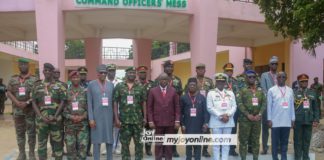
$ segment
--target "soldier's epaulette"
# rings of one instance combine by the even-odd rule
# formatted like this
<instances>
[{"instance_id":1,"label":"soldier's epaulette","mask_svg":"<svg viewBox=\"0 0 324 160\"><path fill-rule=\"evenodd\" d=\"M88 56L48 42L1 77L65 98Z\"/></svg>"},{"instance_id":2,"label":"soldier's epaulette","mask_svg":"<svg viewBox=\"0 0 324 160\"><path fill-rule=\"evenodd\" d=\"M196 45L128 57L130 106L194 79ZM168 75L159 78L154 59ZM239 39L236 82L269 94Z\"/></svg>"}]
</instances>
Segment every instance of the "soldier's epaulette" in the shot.
<instances>
[{"instance_id":1,"label":"soldier's epaulette","mask_svg":"<svg viewBox=\"0 0 324 160\"><path fill-rule=\"evenodd\" d=\"M205 77L206 79L212 81L212 79L208 77Z\"/></svg>"},{"instance_id":2,"label":"soldier's epaulette","mask_svg":"<svg viewBox=\"0 0 324 160\"><path fill-rule=\"evenodd\" d=\"M238 80L234 77L230 77L235 81L236 81Z\"/></svg>"},{"instance_id":3,"label":"soldier's epaulette","mask_svg":"<svg viewBox=\"0 0 324 160\"><path fill-rule=\"evenodd\" d=\"M262 91L262 88L261 87L257 87L258 92L259 91Z\"/></svg>"}]
</instances>

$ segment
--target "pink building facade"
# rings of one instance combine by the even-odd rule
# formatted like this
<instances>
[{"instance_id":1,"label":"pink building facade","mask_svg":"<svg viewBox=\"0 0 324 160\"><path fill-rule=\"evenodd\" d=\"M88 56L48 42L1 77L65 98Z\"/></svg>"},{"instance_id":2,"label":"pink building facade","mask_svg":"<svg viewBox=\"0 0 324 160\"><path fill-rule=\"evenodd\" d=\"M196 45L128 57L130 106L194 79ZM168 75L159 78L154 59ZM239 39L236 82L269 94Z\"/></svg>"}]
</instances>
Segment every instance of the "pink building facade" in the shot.
<instances>
[{"instance_id":1,"label":"pink building facade","mask_svg":"<svg viewBox=\"0 0 324 160\"><path fill-rule=\"evenodd\" d=\"M79 66L87 66L89 70L89 79L96 78L95 67L101 63L115 63L121 66L135 65L133 66L145 65L149 66L151 79L155 79L162 70L161 65L164 60L170 59L178 63L178 67L187 66L187 68L177 68L183 71L181 77L185 79L195 74L195 66L199 63L205 63L207 67L207 76L213 76L220 66L230 61L236 66L235 75L242 72L242 58L252 58L257 66L267 65L268 56L261 56L262 52L270 52L266 54L282 55L283 62L285 71L289 74L289 83L296 79L297 75L301 73L307 73L312 78L316 76L323 82L323 56L324 46L317 47L317 57L308 56L301 48L300 43L285 40L281 37L275 37L273 33L266 25L257 5L253 4L229 0L206 0L202 1L192 0L187 0L185 6L181 8L167 8L163 9L137 8L132 9L120 7L81 7L77 5L78 0L10 0L0 2L0 21L6 23L1 23L0 41L37 41L38 47L38 54L31 54L0 43L0 55L5 54L11 56L10 60L0 57L0 61L16 60L12 57L25 57L34 61L41 72L44 63L50 62L60 69L62 73L67 73L67 69L74 69ZM124 38L133 39L134 56L133 60L102 60L102 40L106 38ZM190 43L191 51L186 53L175 55L162 59L151 61L151 45L154 40L173 42L183 42ZM84 60L64 60L65 41L71 39L84 39L86 55ZM273 47L269 50L266 45L284 43L280 50ZM62 80L66 80L66 74L62 74ZM4 66L0 66L0 71L5 70Z\"/></svg>"}]
</instances>

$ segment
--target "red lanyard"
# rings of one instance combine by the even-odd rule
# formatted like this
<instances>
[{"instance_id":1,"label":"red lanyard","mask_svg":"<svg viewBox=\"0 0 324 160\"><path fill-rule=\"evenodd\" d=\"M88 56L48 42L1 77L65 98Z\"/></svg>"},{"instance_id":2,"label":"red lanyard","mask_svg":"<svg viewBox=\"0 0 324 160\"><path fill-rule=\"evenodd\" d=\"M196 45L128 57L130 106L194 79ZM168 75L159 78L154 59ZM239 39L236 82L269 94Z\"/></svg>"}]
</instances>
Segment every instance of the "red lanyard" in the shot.
<instances>
[{"instance_id":1,"label":"red lanyard","mask_svg":"<svg viewBox=\"0 0 324 160\"><path fill-rule=\"evenodd\" d=\"M232 90L232 82L229 82L228 85L229 90Z\"/></svg>"},{"instance_id":2,"label":"red lanyard","mask_svg":"<svg viewBox=\"0 0 324 160\"><path fill-rule=\"evenodd\" d=\"M29 76L29 74L28 74L24 76L19 76L19 80L20 84L24 83L25 81Z\"/></svg>"},{"instance_id":3,"label":"red lanyard","mask_svg":"<svg viewBox=\"0 0 324 160\"><path fill-rule=\"evenodd\" d=\"M102 94L105 94L106 86L106 80L103 86L102 84L97 78L97 81L98 83Z\"/></svg>"},{"instance_id":4,"label":"red lanyard","mask_svg":"<svg viewBox=\"0 0 324 160\"><path fill-rule=\"evenodd\" d=\"M48 95L49 95L48 87L50 86L50 83L46 83L44 80L43 82L45 86L45 88L44 88L47 96Z\"/></svg>"},{"instance_id":5,"label":"red lanyard","mask_svg":"<svg viewBox=\"0 0 324 160\"><path fill-rule=\"evenodd\" d=\"M286 91L286 87L283 88L285 88L284 91L284 93L278 85L278 87L281 93L283 98L285 97Z\"/></svg>"},{"instance_id":6,"label":"red lanyard","mask_svg":"<svg viewBox=\"0 0 324 160\"><path fill-rule=\"evenodd\" d=\"M277 85L277 81L273 74L272 75L271 71L269 71L270 74L272 79L275 84L276 85Z\"/></svg>"},{"instance_id":7,"label":"red lanyard","mask_svg":"<svg viewBox=\"0 0 324 160\"><path fill-rule=\"evenodd\" d=\"M71 87L71 92L73 96L73 100L76 100L77 95L78 97L79 92L80 91L74 92Z\"/></svg>"},{"instance_id":8,"label":"red lanyard","mask_svg":"<svg viewBox=\"0 0 324 160\"><path fill-rule=\"evenodd\" d=\"M129 86L126 82L126 84L128 88L128 93L130 94L134 84L130 87L130 84Z\"/></svg>"},{"instance_id":9,"label":"red lanyard","mask_svg":"<svg viewBox=\"0 0 324 160\"><path fill-rule=\"evenodd\" d=\"M192 103L193 108L195 105L196 97L195 95L193 99L192 95L191 97L190 94L189 92L188 95Z\"/></svg>"},{"instance_id":10,"label":"red lanyard","mask_svg":"<svg viewBox=\"0 0 324 160\"><path fill-rule=\"evenodd\" d=\"M226 95L225 90L224 93L224 97L223 95L218 89L217 91L221 97L221 98L224 102Z\"/></svg>"}]
</instances>

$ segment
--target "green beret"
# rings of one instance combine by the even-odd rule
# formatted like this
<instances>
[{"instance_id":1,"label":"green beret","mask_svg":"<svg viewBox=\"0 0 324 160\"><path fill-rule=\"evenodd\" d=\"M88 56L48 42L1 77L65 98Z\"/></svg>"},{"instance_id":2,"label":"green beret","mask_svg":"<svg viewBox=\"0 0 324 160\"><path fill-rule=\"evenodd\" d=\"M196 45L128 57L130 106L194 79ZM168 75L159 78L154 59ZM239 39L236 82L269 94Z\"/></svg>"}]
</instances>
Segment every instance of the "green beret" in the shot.
<instances>
[{"instance_id":1,"label":"green beret","mask_svg":"<svg viewBox=\"0 0 324 160\"><path fill-rule=\"evenodd\" d=\"M55 69L53 65L49 63L44 63L43 67L45 70L45 68L49 69L53 71Z\"/></svg>"},{"instance_id":2,"label":"green beret","mask_svg":"<svg viewBox=\"0 0 324 160\"><path fill-rule=\"evenodd\" d=\"M29 63L29 59L24 58L20 58L19 57L18 62L25 63Z\"/></svg>"},{"instance_id":3,"label":"green beret","mask_svg":"<svg viewBox=\"0 0 324 160\"><path fill-rule=\"evenodd\" d=\"M116 70L117 68L118 67L114 64L108 64L107 66L107 70Z\"/></svg>"},{"instance_id":4,"label":"green beret","mask_svg":"<svg viewBox=\"0 0 324 160\"><path fill-rule=\"evenodd\" d=\"M129 67L125 69L125 72L132 71L136 71L136 68L134 67Z\"/></svg>"},{"instance_id":5,"label":"green beret","mask_svg":"<svg viewBox=\"0 0 324 160\"><path fill-rule=\"evenodd\" d=\"M201 63L200 63L196 65L196 68L205 68L206 67L205 64Z\"/></svg>"}]
</instances>

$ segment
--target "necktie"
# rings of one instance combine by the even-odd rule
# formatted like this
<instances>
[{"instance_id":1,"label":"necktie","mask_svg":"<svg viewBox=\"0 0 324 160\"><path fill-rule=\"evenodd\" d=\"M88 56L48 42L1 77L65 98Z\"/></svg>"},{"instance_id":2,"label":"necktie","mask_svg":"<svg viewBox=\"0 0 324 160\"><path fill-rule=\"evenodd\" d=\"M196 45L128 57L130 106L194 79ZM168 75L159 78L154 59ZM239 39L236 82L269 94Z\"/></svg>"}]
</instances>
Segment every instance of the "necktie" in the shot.
<instances>
[{"instance_id":1,"label":"necktie","mask_svg":"<svg viewBox=\"0 0 324 160\"><path fill-rule=\"evenodd\" d=\"M164 87L162 90L163 97L167 96L166 95L166 89Z\"/></svg>"}]
</instances>

